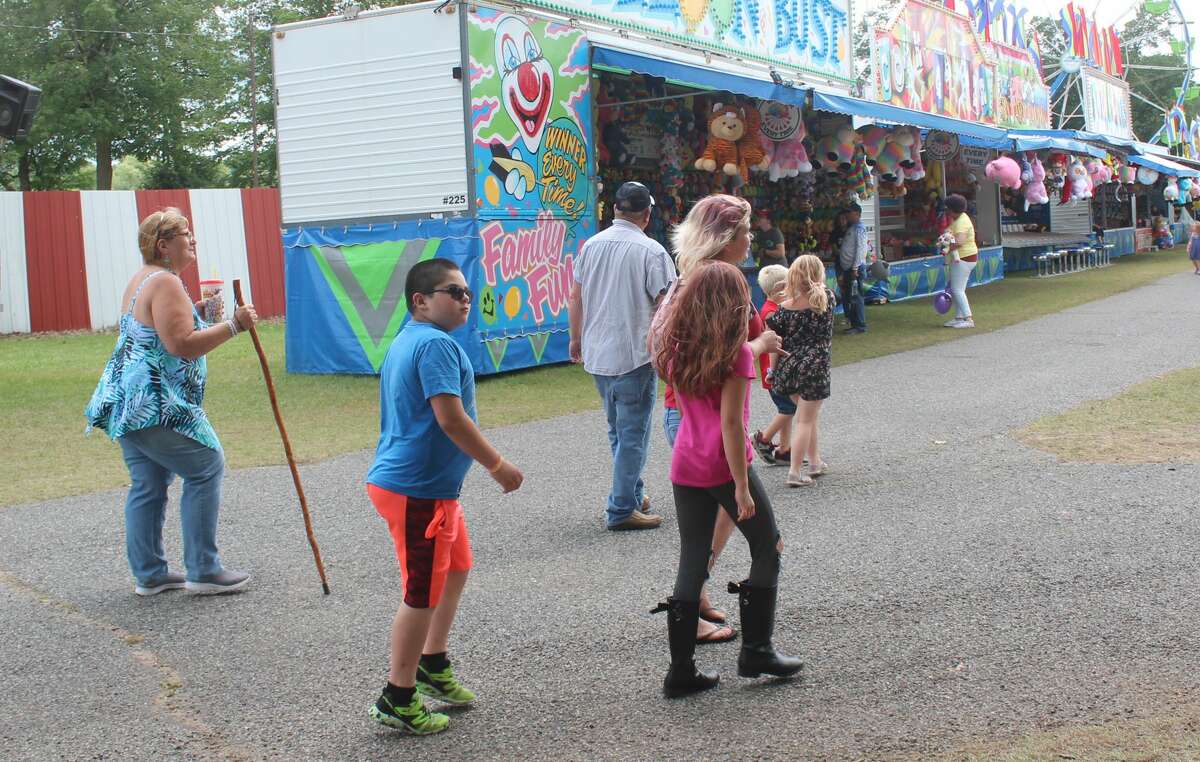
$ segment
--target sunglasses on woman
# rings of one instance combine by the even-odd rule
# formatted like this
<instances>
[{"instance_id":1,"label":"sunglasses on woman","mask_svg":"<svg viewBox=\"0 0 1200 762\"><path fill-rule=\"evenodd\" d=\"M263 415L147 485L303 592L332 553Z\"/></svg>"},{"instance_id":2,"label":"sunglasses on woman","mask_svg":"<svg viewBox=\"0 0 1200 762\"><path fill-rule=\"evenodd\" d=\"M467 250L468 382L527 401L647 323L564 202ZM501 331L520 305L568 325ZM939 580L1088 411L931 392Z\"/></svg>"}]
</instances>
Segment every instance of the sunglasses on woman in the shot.
<instances>
[{"instance_id":1,"label":"sunglasses on woman","mask_svg":"<svg viewBox=\"0 0 1200 762\"><path fill-rule=\"evenodd\" d=\"M456 284L451 285L443 288L433 289L425 294L446 293L453 299L460 302L464 302L473 298L473 294L469 288L465 288Z\"/></svg>"}]
</instances>

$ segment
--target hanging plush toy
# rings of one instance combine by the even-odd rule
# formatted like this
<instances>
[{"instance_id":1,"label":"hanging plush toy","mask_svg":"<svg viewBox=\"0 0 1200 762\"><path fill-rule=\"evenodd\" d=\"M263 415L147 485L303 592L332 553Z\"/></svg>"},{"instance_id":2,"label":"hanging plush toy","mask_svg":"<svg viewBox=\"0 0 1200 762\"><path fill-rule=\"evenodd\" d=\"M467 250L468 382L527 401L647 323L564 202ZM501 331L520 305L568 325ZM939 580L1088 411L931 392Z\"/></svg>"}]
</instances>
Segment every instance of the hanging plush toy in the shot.
<instances>
[{"instance_id":1,"label":"hanging plush toy","mask_svg":"<svg viewBox=\"0 0 1200 762\"><path fill-rule=\"evenodd\" d=\"M1050 155L1050 173L1048 176L1048 190L1053 195L1063 194L1063 199L1069 197L1064 190L1066 184L1067 170L1067 163L1065 154L1056 153Z\"/></svg>"},{"instance_id":2,"label":"hanging plush toy","mask_svg":"<svg viewBox=\"0 0 1200 762\"><path fill-rule=\"evenodd\" d=\"M794 134L781 142L774 142L763 136L761 143L769 159L768 176L771 181L775 182L782 178L796 177L800 174L812 172L813 168L803 143L804 135L804 128L802 123Z\"/></svg>"},{"instance_id":3,"label":"hanging plush toy","mask_svg":"<svg viewBox=\"0 0 1200 762\"><path fill-rule=\"evenodd\" d=\"M1023 184L1028 185L1034 181L1033 169L1027 153L1021 155L1020 166L1020 179Z\"/></svg>"},{"instance_id":4,"label":"hanging plush toy","mask_svg":"<svg viewBox=\"0 0 1200 762\"><path fill-rule=\"evenodd\" d=\"M1093 187L1107 183L1112 179L1112 174L1110 169L1102 162L1095 159L1091 159L1085 165Z\"/></svg>"},{"instance_id":5,"label":"hanging plush toy","mask_svg":"<svg viewBox=\"0 0 1200 762\"><path fill-rule=\"evenodd\" d=\"M1194 184L1193 181L1188 178L1180 178L1178 182L1179 194L1179 198L1177 202L1181 206L1187 204L1191 197L1191 191Z\"/></svg>"},{"instance_id":6,"label":"hanging plush toy","mask_svg":"<svg viewBox=\"0 0 1200 762\"><path fill-rule=\"evenodd\" d=\"M848 126L843 126L835 133L828 156L829 161L836 165L836 169L844 173L851 171L858 140L858 134Z\"/></svg>"},{"instance_id":7,"label":"hanging plush toy","mask_svg":"<svg viewBox=\"0 0 1200 762\"><path fill-rule=\"evenodd\" d=\"M733 104L728 105L718 102L713 104L708 121L708 139L705 148L695 163L695 168L710 172L719 171L728 176L737 176L741 173L737 143L745 134L745 116L742 109Z\"/></svg>"},{"instance_id":8,"label":"hanging plush toy","mask_svg":"<svg viewBox=\"0 0 1200 762\"><path fill-rule=\"evenodd\" d=\"M861 134L860 141L867 164L874 167L879 156L889 142L890 134L888 130L874 125Z\"/></svg>"},{"instance_id":9,"label":"hanging plush toy","mask_svg":"<svg viewBox=\"0 0 1200 762\"><path fill-rule=\"evenodd\" d=\"M1148 167L1139 167L1136 173L1136 178L1137 182L1144 185L1151 186L1155 184L1159 177L1159 173L1155 170Z\"/></svg>"},{"instance_id":10,"label":"hanging plush toy","mask_svg":"<svg viewBox=\"0 0 1200 762\"><path fill-rule=\"evenodd\" d=\"M664 103L660 118L660 123L663 133L660 142L660 175L663 186L668 189L677 188L683 185L682 168L685 164L683 142L681 138L681 104L673 100Z\"/></svg>"},{"instance_id":11,"label":"hanging plush toy","mask_svg":"<svg viewBox=\"0 0 1200 762\"><path fill-rule=\"evenodd\" d=\"M1021 171L1019 165L1011 158L1004 155L986 164L985 175L988 179L995 181L1002 187L1015 190L1021 188Z\"/></svg>"},{"instance_id":12,"label":"hanging plush toy","mask_svg":"<svg viewBox=\"0 0 1200 762\"><path fill-rule=\"evenodd\" d=\"M913 127L914 142L910 149L910 153L912 166L906 170L906 178L912 180L920 180L926 176L926 171L921 157L922 147L922 143L919 130Z\"/></svg>"},{"instance_id":13,"label":"hanging plush toy","mask_svg":"<svg viewBox=\"0 0 1200 762\"><path fill-rule=\"evenodd\" d=\"M836 172L838 169L840 154L837 145L837 140L832 136L827 136L818 140L815 146L813 155L820 165L822 170L826 172Z\"/></svg>"},{"instance_id":14,"label":"hanging plush toy","mask_svg":"<svg viewBox=\"0 0 1200 762\"><path fill-rule=\"evenodd\" d=\"M1046 172L1040 160L1035 155L1030 170L1032 179L1024 188L1025 211L1031 206L1049 203L1049 194L1045 184Z\"/></svg>"},{"instance_id":15,"label":"hanging plush toy","mask_svg":"<svg viewBox=\"0 0 1200 762\"><path fill-rule=\"evenodd\" d=\"M1093 196L1091 180L1086 169L1081 161L1077 157L1071 164L1069 171L1071 192L1070 197L1073 201L1077 201L1089 199Z\"/></svg>"},{"instance_id":16,"label":"hanging plush toy","mask_svg":"<svg viewBox=\"0 0 1200 762\"><path fill-rule=\"evenodd\" d=\"M746 105L741 108L745 121L744 132L742 136L737 142L740 169L743 180L748 180L750 170L759 171L767 171L770 161L761 144L761 116L757 108L752 105Z\"/></svg>"},{"instance_id":17,"label":"hanging plush toy","mask_svg":"<svg viewBox=\"0 0 1200 762\"><path fill-rule=\"evenodd\" d=\"M919 129L910 127L897 127L890 138L892 143L902 148L902 157L899 162L899 166L905 170L905 177L909 176L908 170L914 168L916 163L912 155L912 150L919 140Z\"/></svg>"},{"instance_id":18,"label":"hanging plush toy","mask_svg":"<svg viewBox=\"0 0 1200 762\"><path fill-rule=\"evenodd\" d=\"M876 170L883 182L891 184L902 184L908 176L902 164L908 159L909 153L908 148L901 143L894 141L890 141L877 159Z\"/></svg>"},{"instance_id":19,"label":"hanging plush toy","mask_svg":"<svg viewBox=\"0 0 1200 762\"><path fill-rule=\"evenodd\" d=\"M1175 178L1168 179L1162 193L1164 199L1168 202L1178 202L1180 195L1180 189Z\"/></svg>"}]
</instances>

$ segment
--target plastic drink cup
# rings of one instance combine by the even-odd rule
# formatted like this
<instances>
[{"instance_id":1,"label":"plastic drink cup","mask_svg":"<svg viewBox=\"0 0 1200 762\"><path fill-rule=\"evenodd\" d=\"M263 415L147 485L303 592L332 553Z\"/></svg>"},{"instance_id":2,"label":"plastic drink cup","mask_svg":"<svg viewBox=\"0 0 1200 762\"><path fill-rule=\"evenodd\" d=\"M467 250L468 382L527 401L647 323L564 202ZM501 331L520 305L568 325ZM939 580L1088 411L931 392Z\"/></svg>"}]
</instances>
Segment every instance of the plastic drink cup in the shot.
<instances>
[{"instance_id":1,"label":"plastic drink cup","mask_svg":"<svg viewBox=\"0 0 1200 762\"><path fill-rule=\"evenodd\" d=\"M201 299L203 303L202 318L206 323L214 323L223 319L223 280L214 278L199 281Z\"/></svg>"}]
</instances>

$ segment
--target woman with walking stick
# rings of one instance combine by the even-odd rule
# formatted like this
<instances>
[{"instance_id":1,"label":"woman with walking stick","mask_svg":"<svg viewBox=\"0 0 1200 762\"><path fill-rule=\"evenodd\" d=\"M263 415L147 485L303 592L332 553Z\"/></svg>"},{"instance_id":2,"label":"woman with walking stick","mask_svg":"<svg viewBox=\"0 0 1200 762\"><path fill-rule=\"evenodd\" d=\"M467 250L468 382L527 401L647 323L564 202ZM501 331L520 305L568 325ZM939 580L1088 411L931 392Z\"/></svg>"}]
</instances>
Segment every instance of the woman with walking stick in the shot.
<instances>
[{"instance_id":1,"label":"woman with walking stick","mask_svg":"<svg viewBox=\"0 0 1200 762\"><path fill-rule=\"evenodd\" d=\"M178 209L169 208L148 215L139 226L139 245L144 264L125 286L117 343L85 412L90 428L100 428L120 444L132 480L125 506L127 557L136 583L135 593L145 597L181 587L200 595L237 592L249 582L249 574L223 568L218 552L216 534L225 455L202 406L207 376L206 354L253 325L257 317L252 305L237 307L232 318L212 325L202 321L178 274L196 262L196 242L188 221ZM177 473L183 480L181 511L186 576L169 570L162 542L168 487Z\"/></svg>"}]
</instances>

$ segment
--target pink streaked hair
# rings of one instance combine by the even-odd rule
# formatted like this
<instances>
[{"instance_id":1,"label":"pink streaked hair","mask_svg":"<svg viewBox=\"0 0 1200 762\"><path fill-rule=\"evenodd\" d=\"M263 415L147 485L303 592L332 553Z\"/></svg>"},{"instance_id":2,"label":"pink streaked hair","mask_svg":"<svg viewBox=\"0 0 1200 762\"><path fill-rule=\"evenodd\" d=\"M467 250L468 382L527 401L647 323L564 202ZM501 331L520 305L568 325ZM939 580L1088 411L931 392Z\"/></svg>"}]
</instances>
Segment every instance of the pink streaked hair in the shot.
<instances>
[{"instance_id":1,"label":"pink streaked hair","mask_svg":"<svg viewBox=\"0 0 1200 762\"><path fill-rule=\"evenodd\" d=\"M684 277L701 262L715 258L734 238L740 229L750 230L751 205L744 199L726 194L713 194L702 199L694 205L683 222L672 230L671 238L680 277Z\"/></svg>"}]
</instances>

